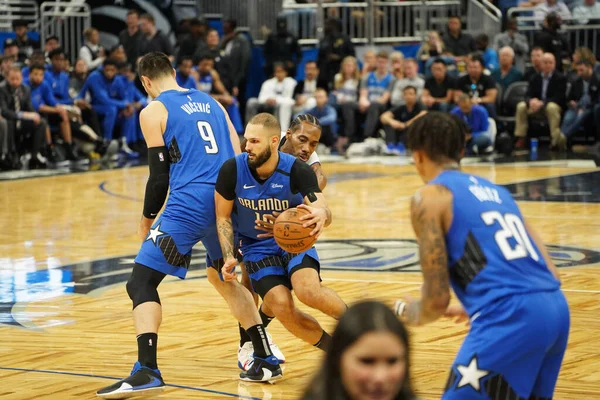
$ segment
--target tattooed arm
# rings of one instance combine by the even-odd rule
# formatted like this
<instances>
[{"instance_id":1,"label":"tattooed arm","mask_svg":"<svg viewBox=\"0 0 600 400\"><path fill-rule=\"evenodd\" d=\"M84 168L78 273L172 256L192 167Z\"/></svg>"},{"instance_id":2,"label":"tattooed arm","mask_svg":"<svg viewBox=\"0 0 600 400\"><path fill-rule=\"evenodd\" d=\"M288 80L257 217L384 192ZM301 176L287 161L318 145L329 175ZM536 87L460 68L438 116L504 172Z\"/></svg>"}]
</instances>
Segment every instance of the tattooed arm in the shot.
<instances>
[{"instance_id":1,"label":"tattooed arm","mask_svg":"<svg viewBox=\"0 0 600 400\"><path fill-rule=\"evenodd\" d=\"M317 177L318 183L319 188L320 188L322 192L325 188L327 184L327 178L324 174L320 162L316 162L310 166L311 168L314 172Z\"/></svg>"},{"instance_id":2,"label":"tattooed arm","mask_svg":"<svg viewBox=\"0 0 600 400\"><path fill-rule=\"evenodd\" d=\"M450 301L450 289L448 269L448 257L445 242L445 233L449 227L452 219L452 194L444 187L437 185L428 185L417 192L411 201L411 217L412 225L418 240L421 266L424 280L421 300L409 302L404 310L404 315L407 322L412 325L421 325L434 321L444 314Z\"/></svg>"},{"instance_id":3,"label":"tattooed arm","mask_svg":"<svg viewBox=\"0 0 600 400\"><path fill-rule=\"evenodd\" d=\"M215 207L217 231L219 240L223 255L224 265L221 270L224 280L232 280L236 278L235 269L237 262L234 251L234 234L231 217L233 209L235 196L235 189L237 182L237 171L235 157L226 161L220 169L215 188Z\"/></svg>"}]
</instances>

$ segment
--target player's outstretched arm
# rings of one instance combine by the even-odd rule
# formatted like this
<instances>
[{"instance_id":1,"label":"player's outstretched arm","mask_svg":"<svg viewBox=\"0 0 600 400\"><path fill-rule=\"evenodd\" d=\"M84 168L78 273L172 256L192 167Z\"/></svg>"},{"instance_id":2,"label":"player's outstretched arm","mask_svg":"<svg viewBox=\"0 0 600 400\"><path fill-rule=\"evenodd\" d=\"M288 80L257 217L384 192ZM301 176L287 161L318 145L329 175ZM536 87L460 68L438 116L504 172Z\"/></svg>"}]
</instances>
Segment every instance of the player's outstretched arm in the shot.
<instances>
[{"instance_id":1,"label":"player's outstretched arm","mask_svg":"<svg viewBox=\"0 0 600 400\"><path fill-rule=\"evenodd\" d=\"M550 271L560 283L560 275L557 268L554 264L548 252L546 247L537 231L533 227L533 226L524 220L526 229L529 234L534 241L537 247L541 253Z\"/></svg>"},{"instance_id":2,"label":"player's outstretched arm","mask_svg":"<svg viewBox=\"0 0 600 400\"><path fill-rule=\"evenodd\" d=\"M414 325L422 325L436 320L445 313L450 301L450 286L448 268L448 258L445 240L445 232L451 223L452 195L447 189L439 185L428 185L417 192L411 201L411 221L418 240L421 266L424 280L421 300L408 302L405 307L404 313L407 323Z\"/></svg>"},{"instance_id":3,"label":"player's outstretched arm","mask_svg":"<svg viewBox=\"0 0 600 400\"><path fill-rule=\"evenodd\" d=\"M227 281L236 279L235 267L237 263L234 251L234 234L231 216L234 203L237 172L235 157L226 161L222 166L219 173L215 187L215 202L216 222L218 237L225 263L221 271L224 279Z\"/></svg>"},{"instance_id":4,"label":"player's outstretched arm","mask_svg":"<svg viewBox=\"0 0 600 400\"><path fill-rule=\"evenodd\" d=\"M166 109L162 103L156 101L149 104L140 114L140 124L148 149L148 159L150 174L147 183L145 192L143 213L138 231L139 236L143 241L147 236L148 232L154 220L163 206L167 196L169 185L169 166L168 151L165 145L163 135L166 125L168 114Z\"/></svg>"}]
</instances>

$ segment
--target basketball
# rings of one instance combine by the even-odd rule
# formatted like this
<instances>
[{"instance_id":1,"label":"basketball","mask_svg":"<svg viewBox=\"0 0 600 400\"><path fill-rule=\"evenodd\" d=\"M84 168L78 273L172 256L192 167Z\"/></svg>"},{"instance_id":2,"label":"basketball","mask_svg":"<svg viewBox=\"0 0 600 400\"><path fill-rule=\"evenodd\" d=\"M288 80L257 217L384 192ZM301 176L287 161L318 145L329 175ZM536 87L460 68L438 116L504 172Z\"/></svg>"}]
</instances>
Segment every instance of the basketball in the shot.
<instances>
[{"instance_id":1,"label":"basketball","mask_svg":"<svg viewBox=\"0 0 600 400\"><path fill-rule=\"evenodd\" d=\"M274 224L273 231L274 238L279 246L284 250L290 253L300 253L306 251L312 247L316 241L316 237L310 236L310 232L314 229L314 225L310 227L303 227L303 222L300 217L309 213L306 209L290 208L278 216Z\"/></svg>"}]
</instances>

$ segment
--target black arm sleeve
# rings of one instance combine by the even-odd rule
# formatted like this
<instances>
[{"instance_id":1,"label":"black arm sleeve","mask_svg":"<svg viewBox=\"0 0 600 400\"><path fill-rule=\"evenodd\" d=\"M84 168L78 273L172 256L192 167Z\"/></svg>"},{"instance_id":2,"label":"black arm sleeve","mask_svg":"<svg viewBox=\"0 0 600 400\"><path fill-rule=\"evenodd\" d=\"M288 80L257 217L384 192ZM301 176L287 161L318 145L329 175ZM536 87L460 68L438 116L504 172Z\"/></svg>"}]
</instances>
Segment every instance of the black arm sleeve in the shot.
<instances>
[{"instance_id":1,"label":"black arm sleeve","mask_svg":"<svg viewBox=\"0 0 600 400\"><path fill-rule=\"evenodd\" d=\"M311 202L316 201L315 193L319 193L322 191L319 187L317 178L314 172L310 166L304 162L296 160L293 165L290 172L290 186L292 193L301 193L303 197L308 197Z\"/></svg>"},{"instance_id":2,"label":"black arm sleeve","mask_svg":"<svg viewBox=\"0 0 600 400\"><path fill-rule=\"evenodd\" d=\"M221 168L217 179L215 188L216 192L220 194L224 198L231 201L235 199L235 190L237 182L237 168L236 161L235 157L228 160L223 164Z\"/></svg>"},{"instance_id":3,"label":"black arm sleeve","mask_svg":"<svg viewBox=\"0 0 600 400\"><path fill-rule=\"evenodd\" d=\"M167 196L169 185L169 176L170 166L168 156L168 151L165 145L158 147L153 147L148 149L148 158L150 173L147 183L146 188L144 201L143 216L150 219L154 219L164 204Z\"/></svg>"}]
</instances>

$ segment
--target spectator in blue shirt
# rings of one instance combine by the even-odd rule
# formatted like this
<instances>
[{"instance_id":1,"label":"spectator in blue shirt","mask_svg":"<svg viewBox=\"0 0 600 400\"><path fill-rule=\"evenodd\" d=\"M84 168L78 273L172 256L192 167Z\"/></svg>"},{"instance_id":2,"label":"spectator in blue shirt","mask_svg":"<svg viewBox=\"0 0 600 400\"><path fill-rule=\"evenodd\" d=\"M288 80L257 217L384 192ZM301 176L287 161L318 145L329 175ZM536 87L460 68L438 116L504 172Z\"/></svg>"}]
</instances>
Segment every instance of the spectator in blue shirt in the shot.
<instances>
[{"instance_id":1,"label":"spectator in blue shirt","mask_svg":"<svg viewBox=\"0 0 600 400\"><path fill-rule=\"evenodd\" d=\"M329 148L333 146L336 140L338 132L337 117L337 113L335 108L328 104L328 96L327 91L323 88L317 88L314 94L314 97L316 101L316 105L314 108L306 110L305 113L312 115L318 119L322 127L322 132L320 142Z\"/></svg>"},{"instance_id":2,"label":"spectator in blue shirt","mask_svg":"<svg viewBox=\"0 0 600 400\"><path fill-rule=\"evenodd\" d=\"M453 109L451 113L456 115L464 121L469 126L470 132L470 137L467 142L466 147L468 154L482 154L491 144L489 115L485 107L471 103L471 99L468 94L464 94L459 95L457 100L458 106Z\"/></svg>"},{"instance_id":3,"label":"spectator in blue shirt","mask_svg":"<svg viewBox=\"0 0 600 400\"><path fill-rule=\"evenodd\" d=\"M192 73L193 63L192 58L188 56L185 56L180 59L178 64L178 68L176 72L176 80L178 85L183 88L192 89L197 89L196 81L191 74Z\"/></svg>"},{"instance_id":4,"label":"spectator in blue shirt","mask_svg":"<svg viewBox=\"0 0 600 400\"><path fill-rule=\"evenodd\" d=\"M135 136L135 130L134 107L127 97L125 80L121 77L117 77L117 62L110 59L105 59L102 70L92 72L85 82L77 98L78 99L84 99L88 91L91 96L91 105L102 119L103 135L106 140L112 140L113 136L113 132L116 124L120 126L123 139Z\"/></svg>"},{"instance_id":5,"label":"spectator in blue shirt","mask_svg":"<svg viewBox=\"0 0 600 400\"><path fill-rule=\"evenodd\" d=\"M478 51L482 51L483 64L484 68L490 71L496 70L499 66L498 53L491 47L489 47L489 40L487 34L481 34L476 37L475 41L475 45Z\"/></svg>"},{"instance_id":6,"label":"spectator in blue shirt","mask_svg":"<svg viewBox=\"0 0 600 400\"><path fill-rule=\"evenodd\" d=\"M43 65L32 65L30 68L30 75L25 84L29 86L31 90L31 100L34 109L48 120L50 125L59 125L60 131L65 143L66 157L68 161L78 161L79 159L75 153L72 144L72 134L69 117L67 111L59 105L53 94L50 85L44 79L45 69ZM56 155L54 151L51 137L46 136L46 141L49 148L48 157L51 162L56 162Z\"/></svg>"},{"instance_id":7,"label":"spectator in blue shirt","mask_svg":"<svg viewBox=\"0 0 600 400\"><path fill-rule=\"evenodd\" d=\"M514 64L515 53L511 47L506 46L499 50L500 60L500 64L499 68L493 71L491 75L494 80L501 85L502 89L504 90L509 87L512 83L524 80L523 79L523 75L519 69Z\"/></svg>"},{"instance_id":8,"label":"spectator in blue shirt","mask_svg":"<svg viewBox=\"0 0 600 400\"><path fill-rule=\"evenodd\" d=\"M125 91L125 99L133 106L134 112L135 130L128 133L134 135L126 138L129 145L135 143L138 145L143 145L145 148L145 143L139 143L144 141L139 122L139 111L148 105L147 97L139 91L135 84L136 75L132 68L131 64L123 64L120 69L120 74L125 83L126 88Z\"/></svg>"}]
</instances>

